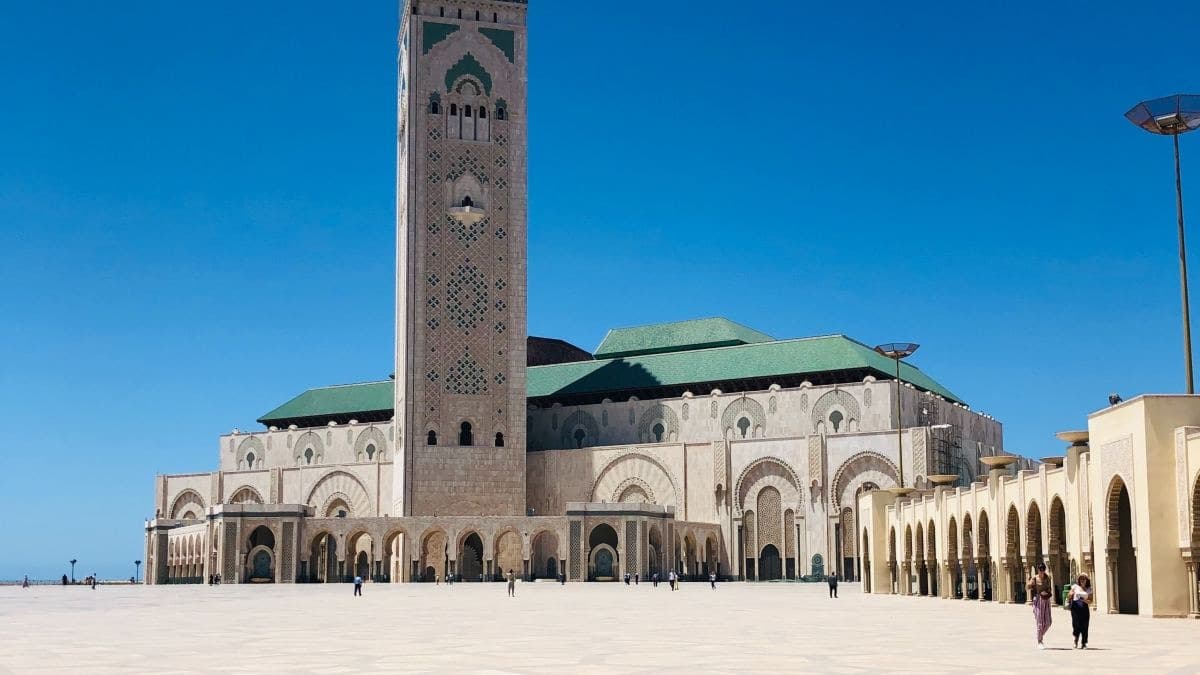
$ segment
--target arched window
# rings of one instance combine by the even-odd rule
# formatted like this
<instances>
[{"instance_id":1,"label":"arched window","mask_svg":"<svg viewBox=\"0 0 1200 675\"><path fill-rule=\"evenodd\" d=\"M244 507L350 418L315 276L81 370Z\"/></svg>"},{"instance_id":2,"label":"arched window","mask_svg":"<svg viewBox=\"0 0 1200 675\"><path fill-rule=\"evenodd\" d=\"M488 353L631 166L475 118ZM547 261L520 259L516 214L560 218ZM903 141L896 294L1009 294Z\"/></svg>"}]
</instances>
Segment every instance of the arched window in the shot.
<instances>
[{"instance_id":1,"label":"arched window","mask_svg":"<svg viewBox=\"0 0 1200 675\"><path fill-rule=\"evenodd\" d=\"M477 21L481 20L480 19L481 14L479 10L476 10L475 15L475 20Z\"/></svg>"},{"instance_id":2,"label":"arched window","mask_svg":"<svg viewBox=\"0 0 1200 675\"><path fill-rule=\"evenodd\" d=\"M493 16L493 23L499 22L498 21L498 13L494 13Z\"/></svg>"},{"instance_id":3,"label":"arched window","mask_svg":"<svg viewBox=\"0 0 1200 675\"><path fill-rule=\"evenodd\" d=\"M254 467L255 457L254 452L249 452L246 457L246 464L248 469L252 469Z\"/></svg>"},{"instance_id":4,"label":"arched window","mask_svg":"<svg viewBox=\"0 0 1200 675\"><path fill-rule=\"evenodd\" d=\"M427 435L427 446L437 446L437 434L435 430L430 430Z\"/></svg>"},{"instance_id":5,"label":"arched window","mask_svg":"<svg viewBox=\"0 0 1200 675\"><path fill-rule=\"evenodd\" d=\"M479 107L478 115L480 119L487 119L487 109L483 106Z\"/></svg>"},{"instance_id":6,"label":"arched window","mask_svg":"<svg viewBox=\"0 0 1200 675\"><path fill-rule=\"evenodd\" d=\"M582 448L584 441L586 438L586 433L583 428L579 428L574 431L573 438L575 439L577 448Z\"/></svg>"},{"instance_id":7,"label":"arched window","mask_svg":"<svg viewBox=\"0 0 1200 675\"><path fill-rule=\"evenodd\" d=\"M660 422L653 425L652 431L655 441L659 442L663 441L663 437L665 433L665 426Z\"/></svg>"},{"instance_id":8,"label":"arched window","mask_svg":"<svg viewBox=\"0 0 1200 675\"><path fill-rule=\"evenodd\" d=\"M737 423L737 426L740 432L741 438L746 438L748 434L751 424L750 420L746 417L740 417Z\"/></svg>"},{"instance_id":9,"label":"arched window","mask_svg":"<svg viewBox=\"0 0 1200 675\"><path fill-rule=\"evenodd\" d=\"M440 114L440 102L437 100L430 100L430 114Z\"/></svg>"},{"instance_id":10,"label":"arched window","mask_svg":"<svg viewBox=\"0 0 1200 675\"><path fill-rule=\"evenodd\" d=\"M460 7L457 12L457 17L458 19L462 19L462 10Z\"/></svg>"},{"instance_id":11,"label":"arched window","mask_svg":"<svg viewBox=\"0 0 1200 675\"><path fill-rule=\"evenodd\" d=\"M456 116L458 113L457 104L451 102L450 107L450 113L448 113L452 116Z\"/></svg>"},{"instance_id":12,"label":"arched window","mask_svg":"<svg viewBox=\"0 0 1200 675\"><path fill-rule=\"evenodd\" d=\"M829 416L829 420L835 433L839 431L841 423L844 419L844 415L838 410L834 410Z\"/></svg>"},{"instance_id":13,"label":"arched window","mask_svg":"<svg viewBox=\"0 0 1200 675\"><path fill-rule=\"evenodd\" d=\"M496 119L502 121L506 119L506 111L504 107L498 106L496 110Z\"/></svg>"},{"instance_id":14,"label":"arched window","mask_svg":"<svg viewBox=\"0 0 1200 675\"><path fill-rule=\"evenodd\" d=\"M473 201L469 195L463 198L461 205L463 207L473 207Z\"/></svg>"},{"instance_id":15,"label":"arched window","mask_svg":"<svg viewBox=\"0 0 1200 675\"><path fill-rule=\"evenodd\" d=\"M374 455L376 451L376 448L374 444L369 444L366 448L366 454L369 460L373 459Z\"/></svg>"},{"instance_id":16,"label":"arched window","mask_svg":"<svg viewBox=\"0 0 1200 675\"><path fill-rule=\"evenodd\" d=\"M472 107L468 105L463 107L464 112L464 116L468 118L472 117Z\"/></svg>"},{"instance_id":17,"label":"arched window","mask_svg":"<svg viewBox=\"0 0 1200 675\"><path fill-rule=\"evenodd\" d=\"M497 432L495 435L495 447L504 447L504 437L503 433Z\"/></svg>"},{"instance_id":18,"label":"arched window","mask_svg":"<svg viewBox=\"0 0 1200 675\"><path fill-rule=\"evenodd\" d=\"M468 422L462 422L460 427L459 444L461 446L469 446L473 445L472 425Z\"/></svg>"},{"instance_id":19,"label":"arched window","mask_svg":"<svg viewBox=\"0 0 1200 675\"><path fill-rule=\"evenodd\" d=\"M312 448L307 448L305 451L304 456L307 464L311 465L313 460L314 454Z\"/></svg>"}]
</instances>

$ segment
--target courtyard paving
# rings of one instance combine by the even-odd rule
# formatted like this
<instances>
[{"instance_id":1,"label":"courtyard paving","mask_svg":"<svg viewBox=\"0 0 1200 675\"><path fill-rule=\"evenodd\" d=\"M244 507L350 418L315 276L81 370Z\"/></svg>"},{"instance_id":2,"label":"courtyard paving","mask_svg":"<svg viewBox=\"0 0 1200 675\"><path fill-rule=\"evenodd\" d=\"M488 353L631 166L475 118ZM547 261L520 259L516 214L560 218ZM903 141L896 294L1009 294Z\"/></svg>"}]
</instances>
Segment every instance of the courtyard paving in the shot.
<instances>
[{"instance_id":1,"label":"courtyard paving","mask_svg":"<svg viewBox=\"0 0 1200 675\"><path fill-rule=\"evenodd\" d=\"M1200 673L1200 621L1094 615L1091 650L1072 651L1068 613L1056 609L1046 651L1035 650L1031 615L1027 607L932 599L861 595L856 585L842 585L840 599L830 600L822 585L780 584L685 584L674 594L666 586L535 583L518 584L516 598L507 599L504 584L408 585L367 585L363 598L352 598L351 585L207 586L0 588L0 673L369 673L406 672L553 673L772 672L805 673L960 673L1097 672Z\"/></svg>"}]
</instances>

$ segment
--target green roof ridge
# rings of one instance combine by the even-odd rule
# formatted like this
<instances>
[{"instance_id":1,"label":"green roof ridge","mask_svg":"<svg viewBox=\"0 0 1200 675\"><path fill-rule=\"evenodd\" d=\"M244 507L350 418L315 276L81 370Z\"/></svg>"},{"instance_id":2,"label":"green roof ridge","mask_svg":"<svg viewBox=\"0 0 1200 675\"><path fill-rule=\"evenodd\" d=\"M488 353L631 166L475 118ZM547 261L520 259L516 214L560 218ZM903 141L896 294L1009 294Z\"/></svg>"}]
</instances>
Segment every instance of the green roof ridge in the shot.
<instances>
[{"instance_id":1,"label":"green roof ridge","mask_svg":"<svg viewBox=\"0 0 1200 675\"><path fill-rule=\"evenodd\" d=\"M772 336L724 317L717 316L697 319L655 323L610 329L593 354L598 358L610 358L668 352L693 350L752 343L775 341Z\"/></svg>"},{"instance_id":2,"label":"green roof ridge","mask_svg":"<svg viewBox=\"0 0 1200 675\"><path fill-rule=\"evenodd\" d=\"M716 382L743 379L765 379L803 373L814 373L844 370L870 370L886 377L894 376L894 363L865 344L841 334L826 335L680 351L676 351L527 367L527 398L539 398L683 386L698 382ZM307 390L259 419L264 425L274 421L391 410L393 406L394 384L390 379L356 384L335 385ZM915 366L901 362L901 377L906 382L954 402L963 400Z\"/></svg>"}]
</instances>

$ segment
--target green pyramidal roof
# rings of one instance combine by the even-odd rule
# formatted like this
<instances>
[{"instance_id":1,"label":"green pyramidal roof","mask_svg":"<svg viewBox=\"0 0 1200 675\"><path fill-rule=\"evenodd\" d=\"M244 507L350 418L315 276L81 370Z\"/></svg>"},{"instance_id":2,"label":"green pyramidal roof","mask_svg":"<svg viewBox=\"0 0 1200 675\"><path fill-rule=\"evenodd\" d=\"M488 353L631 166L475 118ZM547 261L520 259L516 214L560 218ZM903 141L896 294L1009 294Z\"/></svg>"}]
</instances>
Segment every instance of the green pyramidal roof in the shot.
<instances>
[{"instance_id":1,"label":"green pyramidal roof","mask_svg":"<svg viewBox=\"0 0 1200 675\"><path fill-rule=\"evenodd\" d=\"M394 386L391 380L325 387L308 390L260 418L259 422L265 424L310 418L328 418L361 413L377 413L374 420L363 419L362 421L378 421L390 419L394 408Z\"/></svg>"},{"instance_id":2,"label":"green pyramidal roof","mask_svg":"<svg viewBox=\"0 0 1200 675\"><path fill-rule=\"evenodd\" d=\"M703 348L531 367L527 368L527 397L533 399L596 400L607 395L616 400L623 393L675 389L677 395L690 385L748 382L755 388L763 389L774 380L809 378L815 382L855 382L866 374L889 379L894 376L895 363L863 344L842 335L741 344L725 347ZM310 422L317 426L333 418L354 415L361 421L385 421L393 415L393 381L384 381L311 389L260 418L258 422L269 425ZM900 375L905 382L955 402L963 402L958 396L915 367L903 362Z\"/></svg>"},{"instance_id":3,"label":"green pyramidal roof","mask_svg":"<svg viewBox=\"0 0 1200 675\"><path fill-rule=\"evenodd\" d=\"M616 358L640 355L694 350L774 341L773 337L721 317L656 324L637 327L611 329L595 352L596 358Z\"/></svg>"}]
</instances>

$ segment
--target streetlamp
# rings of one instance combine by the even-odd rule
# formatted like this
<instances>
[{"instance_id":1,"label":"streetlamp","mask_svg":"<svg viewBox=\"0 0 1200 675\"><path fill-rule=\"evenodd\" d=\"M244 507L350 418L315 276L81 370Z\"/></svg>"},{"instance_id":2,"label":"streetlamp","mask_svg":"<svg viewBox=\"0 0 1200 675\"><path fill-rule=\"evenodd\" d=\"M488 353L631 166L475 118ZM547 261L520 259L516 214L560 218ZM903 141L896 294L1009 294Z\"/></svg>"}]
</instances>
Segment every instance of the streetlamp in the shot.
<instances>
[{"instance_id":1,"label":"streetlamp","mask_svg":"<svg viewBox=\"0 0 1200 675\"><path fill-rule=\"evenodd\" d=\"M901 497L913 492L913 488L907 488L904 483L902 442L903 438L903 427L901 419L901 388L900 366L902 359L912 355L921 345L914 343L889 343L876 346L874 351L895 361L896 373L896 397L898 453L899 487L892 492Z\"/></svg>"},{"instance_id":2,"label":"streetlamp","mask_svg":"<svg viewBox=\"0 0 1200 675\"><path fill-rule=\"evenodd\" d=\"M69 561L71 566L71 580L73 584L75 582L74 571L75 566L77 562L76 558Z\"/></svg>"},{"instance_id":3,"label":"streetlamp","mask_svg":"<svg viewBox=\"0 0 1200 675\"><path fill-rule=\"evenodd\" d=\"M1173 140L1177 214L1182 300L1182 317L1184 337L1185 371L1188 394L1194 394L1190 316L1181 179L1179 143L1180 135L1200 128L1200 94L1177 94L1165 97L1141 102L1125 113L1125 117L1137 126L1151 133L1171 136Z\"/></svg>"},{"instance_id":4,"label":"streetlamp","mask_svg":"<svg viewBox=\"0 0 1200 675\"><path fill-rule=\"evenodd\" d=\"M135 583L138 583L140 580L140 566L142 562L141 560L135 560Z\"/></svg>"}]
</instances>

